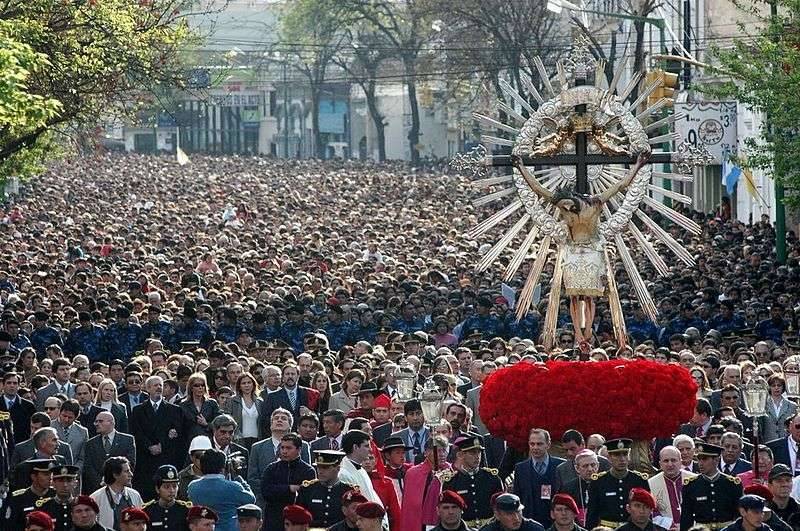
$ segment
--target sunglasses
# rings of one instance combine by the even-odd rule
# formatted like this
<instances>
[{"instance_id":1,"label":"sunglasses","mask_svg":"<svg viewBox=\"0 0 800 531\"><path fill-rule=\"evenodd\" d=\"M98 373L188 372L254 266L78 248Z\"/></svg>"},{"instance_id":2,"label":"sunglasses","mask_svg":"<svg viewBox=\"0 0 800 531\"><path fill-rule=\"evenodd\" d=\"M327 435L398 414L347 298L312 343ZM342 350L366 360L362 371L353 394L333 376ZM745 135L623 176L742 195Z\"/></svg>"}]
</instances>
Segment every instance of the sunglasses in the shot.
<instances>
[{"instance_id":1,"label":"sunglasses","mask_svg":"<svg viewBox=\"0 0 800 531\"><path fill-rule=\"evenodd\" d=\"M60 408L56 407L47 407L47 405L44 409L48 411L56 410Z\"/></svg>"},{"instance_id":2,"label":"sunglasses","mask_svg":"<svg viewBox=\"0 0 800 531\"><path fill-rule=\"evenodd\" d=\"M201 383L196 383L191 386L194 388L205 388L206 386L205 384Z\"/></svg>"}]
</instances>

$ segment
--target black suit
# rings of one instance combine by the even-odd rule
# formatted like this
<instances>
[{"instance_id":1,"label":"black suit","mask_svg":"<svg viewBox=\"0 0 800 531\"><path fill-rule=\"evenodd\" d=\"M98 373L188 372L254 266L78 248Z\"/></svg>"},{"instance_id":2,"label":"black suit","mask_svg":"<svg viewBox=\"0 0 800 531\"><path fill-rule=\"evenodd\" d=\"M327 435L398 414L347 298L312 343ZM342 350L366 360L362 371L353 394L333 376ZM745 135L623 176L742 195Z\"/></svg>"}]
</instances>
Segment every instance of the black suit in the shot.
<instances>
[{"instance_id":1,"label":"black suit","mask_svg":"<svg viewBox=\"0 0 800 531\"><path fill-rule=\"evenodd\" d=\"M12 448L16 443L24 441L30 438L30 418L36 411L35 405L30 401L16 396L13 404L11 408L7 408L6 400L3 395L0 399L0 411L5 411L10 413L14 433L14 437L13 441L8 441L8 447Z\"/></svg>"},{"instance_id":2,"label":"black suit","mask_svg":"<svg viewBox=\"0 0 800 531\"><path fill-rule=\"evenodd\" d=\"M790 436L782 438L765 443L772 450L773 454L774 464L782 463L791 469L792 465L788 446L787 439L794 443Z\"/></svg>"},{"instance_id":3,"label":"black suit","mask_svg":"<svg viewBox=\"0 0 800 531\"><path fill-rule=\"evenodd\" d=\"M383 446L384 441L392 434L393 430L393 426L392 422L388 422L373 428L373 439L379 447Z\"/></svg>"},{"instance_id":4,"label":"black suit","mask_svg":"<svg viewBox=\"0 0 800 531\"><path fill-rule=\"evenodd\" d=\"M128 392L124 392L118 396L118 401L122 403L125 407L128 419L131 419L132 407L130 401L130 397ZM147 392L141 391L139 398L139 405L149 400L149 396Z\"/></svg>"},{"instance_id":5,"label":"black suit","mask_svg":"<svg viewBox=\"0 0 800 531\"><path fill-rule=\"evenodd\" d=\"M85 448L82 489L83 493L90 494L99 488L103 475L103 468L108 457L115 457L119 456L128 458L132 470L136 472L136 448L133 436L116 431L109 452L104 452L102 436L95 436L87 441Z\"/></svg>"},{"instance_id":6,"label":"black suit","mask_svg":"<svg viewBox=\"0 0 800 531\"><path fill-rule=\"evenodd\" d=\"M183 447L181 443L181 427L182 421L180 408L163 400L155 413L152 404L149 400L133 408L130 420L130 429L135 438L137 462L137 468L134 477L134 487L146 501L154 498L155 492L153 488L153 475L161 465L169 464L181 468L184 458L179 449ZM149 447L160 443L161 453L153 456ZM177 431L177 437L169 437L170 430Z\"/></svg>"},{"instance_id":7,"label":"black suit","mask_svg":"<svg viewBox=\"0 0 800 531\"><path fill-rule=\"evenodd\" d=\"M302 406L308 407L308 389L298 386L296 392L295 408L291 407L287 390L283 387L267 394L261 393L264 400L261 411L258 418L260 438L265 438L270 436L270 418L273 411L279 408L285 409L291 412L293 416L293 423L292 430L296 431L299 424L300 408Z\"/></svg>"},{"instance_id":8,"label":"black suit","mask_svg":"<svg viewBox=\"0 0 800 531\"><path fill-rule=\"evenodd\" d=\"M81 412L77 419L78 422L88 430L89 439L96 435L96 428L94 424L96 418L99 413L103 411L103 409L94 405L90 405L88 411L89 412L84 412L83 408L81 408Z\"/></svg>"}]
</instances>

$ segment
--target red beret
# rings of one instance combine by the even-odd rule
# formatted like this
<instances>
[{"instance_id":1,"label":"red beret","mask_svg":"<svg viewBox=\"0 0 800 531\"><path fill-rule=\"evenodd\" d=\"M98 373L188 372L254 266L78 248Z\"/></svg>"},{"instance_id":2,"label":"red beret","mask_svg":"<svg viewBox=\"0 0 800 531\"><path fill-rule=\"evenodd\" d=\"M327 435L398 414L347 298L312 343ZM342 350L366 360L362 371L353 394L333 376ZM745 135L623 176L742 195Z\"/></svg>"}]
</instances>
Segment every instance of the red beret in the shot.
<instances>
[{"instance_id":1,"label":"red beret","mask_svg":"<svg viewBox=\"0 0 800 531\"><path fill-rule=\"evenodd\" d=\"M146 512L141 509L137 507L128 507L122 511L121 516L121 521L126 522L143 521L146 523L150 523L150 519Z\"/></svg>"},{"instance_id":2,"label":"red beret","mask_svg":"<svg viewBox=\"0 0 800 531\"><path fill-rule=\"evenodd\" d=\"M648 491L642 488L632 488L629 494L629 502L639 502L649 507L654 510L656 507L656 501L652 494Z\"/></svg>"},{"instance_id":3,"label":"red beret","mask_svg":"<svg viewBox=\"0 0 800 531\"><path fill-rule=\"evenodd\" d=\"M190 507L187 516L187 523L199 519L210 519L217 523L218 518L217 514L211 509L207 507L200 505Z\"/></svg>"},{"instance_id":4,"label":"red beret","mask_svg":"<svg viewBox=\"0 0 800 531\"><path fill-rule=\"evenodd\" d=\"M342 496L342 505L348 505L352 503L363 503L369 500L356 488L354 488L345 492Z\"/></svg>"},{"instance_id":5,"label":"red beret","mask_svg":"<svg viewBox=\"0 0 800 531\"><path fill-rule=\"evenodd\" d=\"M33 511L26 515L26 527L31 525L35 525L43 528L50 531L54 531L54 522L50 515L42 511Z\"/></svg>"},{"instance_id":6,"label":"red beret","mask_svg":"<svg viewBox=\"0 0 800 531\"><path fill-rule=\"evenodd\" d=\"M283 519L295 525L310 525L313 519L312 514L305 508L299 505L288 505L283 510Z\"/></svg>"},{"instance_id":7,"label":"red beret","mask_svg":"<svg viewBox=\"0 0 800 531\"><path fill-rule=\"evenodd\" d=\"M382 393L375 398L373 404L373 408L391 408L391 398L387 395Z\"/></svg>"},{"instance_id":8,"label":"red beret","mask_svg":"<svg viewBox=\"0 0 800 531\"><path fill-rule=\"evenodd\" d=\"M439 504L451 504L459 506L463 510L467 509L467 505L464 499L457 492L450 490L444 490L441 494L439 500Z\"/></svg>"},{"instance_id":9,"label":"red beret","mask_svg":"<svg viewBox=\"0 0 800 531\"><path fill-rule=\"evenodd\" d=\"M87 495L79 495L72 503L71 507L73 508L79 505L85 505L91 508L95 513L99 513L99 507L94 499Z\"/></svg>"},{"instance_id":10,"label":"red beret","mask_svg":"<svg viewBox=\"0 0 800 531\"><path fill-rule=\"evenodd\" d=\"M356 514L362 518L371 519L377 519L385 517L386 512L382 505L374 502L366 502L359 504L356 508Z\"/></svg>"},{"instance_id":11,"label":"red beret","mask_svg":"<svg viewBox=\"0 0 800 531\"><path fill-rule=\"evenodd\" d=\"M749 486L744 489L744 494L751 494L759 496L765 499L767 502L771 502L773 498L773 495L769 488L763 485L759 484L754 484Z\"/></svg>"},{"instance_id":12,"label":"red beret","mask_svg":"<svg viewBox=\"0 0 800 531\"><path fill-rule=\"evenodd\" d=\"M561 505L566 507L570 510L577 515L579 511L577 505L575 501L569 494L560 493L553 496L551 505L554 507L557 505Z\"/></svg>"}]
</instances>

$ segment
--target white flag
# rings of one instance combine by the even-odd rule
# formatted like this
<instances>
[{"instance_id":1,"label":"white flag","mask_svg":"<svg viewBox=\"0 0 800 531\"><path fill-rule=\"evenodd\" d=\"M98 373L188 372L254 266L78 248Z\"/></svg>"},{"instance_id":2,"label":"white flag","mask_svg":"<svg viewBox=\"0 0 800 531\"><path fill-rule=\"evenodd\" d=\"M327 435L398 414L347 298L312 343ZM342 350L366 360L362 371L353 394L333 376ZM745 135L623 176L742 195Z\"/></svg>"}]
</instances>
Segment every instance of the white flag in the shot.
<instances>
[{"instance_id":1,"label":"white flag","mask_svg":"<svg viewBox=\"0 0 800 531\"><path fill-rule=\"evenodd\" d=\"M501 283L501 294L508 302L509 309L514 309L516 304L516 294L515 289L505 283Z\"/></svg>"}]
</instances>

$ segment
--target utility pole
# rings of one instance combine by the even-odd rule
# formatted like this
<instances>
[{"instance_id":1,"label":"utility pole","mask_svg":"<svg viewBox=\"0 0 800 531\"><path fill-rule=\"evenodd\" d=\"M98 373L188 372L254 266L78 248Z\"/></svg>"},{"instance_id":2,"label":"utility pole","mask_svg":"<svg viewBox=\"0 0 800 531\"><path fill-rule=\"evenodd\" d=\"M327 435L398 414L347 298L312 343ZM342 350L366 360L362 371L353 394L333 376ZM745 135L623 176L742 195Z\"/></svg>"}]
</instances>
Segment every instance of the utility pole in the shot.
<instances>
[{"instance_id":1,"label":"utility pole","mask_svg":"<svg viewBox=\"0 0 800 531\"><path fill-rule=\"evenodd\" d=\"M283 75L284 97L283 96L284 110L284 142L285 156L288 160L289 156L289 116L288 111L289 107L288 102L288 92L287 69L287 63L285 57L282 65Z\"/></svg>"},{"instance_id":2,"label":"utility pole","mask_svg":"<svg viewBox=\"0 0 800 531\"><path fill-rule=\"evenodd\" d=\"M784 188L777 174L777 160L779 156L776 154L773 163L773 173L775 204L775 223L776 245L776 259L779 264L785 264L787 256L786 247L786 230L784 196ZM771 19L774 24L778 14L777 5L777 0L771 0ZM772 134L781 134L781 132L773 129ZM779 36L775 35L774 40L778 40Z\"/></svg>"},{"instance_id":3,"label":"utility pole","mask_svg":"<svg viewBox=\"0 0 800 531\"><path fill-rule=\"evenodd\" d=\"M683 27L683 46L687 54L691 53L691 40L690 36L691 32L691 0L684 0ZM688 91L691 83L691 64L684 62L683 77L684 90Z\"/></svg>"}]
</instances>

